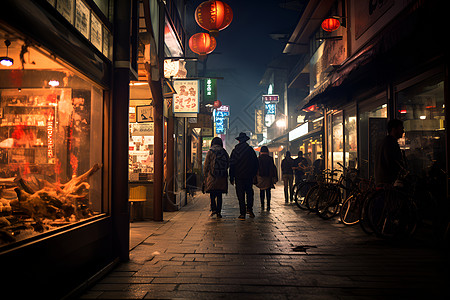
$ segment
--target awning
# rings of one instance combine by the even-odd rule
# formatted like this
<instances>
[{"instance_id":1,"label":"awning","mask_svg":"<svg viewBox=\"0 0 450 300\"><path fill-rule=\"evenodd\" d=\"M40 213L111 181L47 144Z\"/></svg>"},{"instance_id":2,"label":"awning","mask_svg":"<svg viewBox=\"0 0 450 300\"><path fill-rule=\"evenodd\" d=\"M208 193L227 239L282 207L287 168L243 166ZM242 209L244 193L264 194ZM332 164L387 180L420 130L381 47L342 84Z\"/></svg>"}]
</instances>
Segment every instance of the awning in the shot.
<instances>
[{"instance_id":1,"label":"awning","mask_svg":"<svg viewBox=\"0 0 450 300\"><path fill-rule=\"evenodd\" d=\"M303 105L297 107L298 110L301 110L315 104L320 104L324 102L330 94L331 91L334 91L341 86L350 75L351 74L362 66L363 66L371 62L374 56L374 49L373 44L371 44L353 56L344 61L341 65L331 72L330 73L326 81L325 81L317 88L306 97L305 97L303 101Z\"/></svg>"}]
</instances>

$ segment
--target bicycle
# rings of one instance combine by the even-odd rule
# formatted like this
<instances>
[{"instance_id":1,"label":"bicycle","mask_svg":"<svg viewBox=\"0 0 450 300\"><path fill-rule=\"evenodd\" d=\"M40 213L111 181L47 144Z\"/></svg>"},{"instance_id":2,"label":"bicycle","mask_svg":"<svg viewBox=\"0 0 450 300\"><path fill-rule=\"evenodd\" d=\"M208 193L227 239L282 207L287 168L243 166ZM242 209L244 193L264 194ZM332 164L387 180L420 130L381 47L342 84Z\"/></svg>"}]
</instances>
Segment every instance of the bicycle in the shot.
<instances>
[{"instance_id":1,"label":"bicycle","mask_svg":"<svg viewBox=\"0 0 450 300\"><path fill-rule=\"evenodd\" d=\"M416 231L419 220L418 209L414 198L416 193L417 179L412 176L405 169L399 176L399 177L393 185L386 185L376 190L367 200L365 204L363 217L367 218L370 227L378 237L386 239L400 239L412 236Z\"/></svg>"},{"instance_id":2,"label":"bicycle","mask_svg":"<svg viewBox=\"0 0 450 300\"><path fill-rule=\"evenodd\" d=\"M324 219L328 219L334 216L337 212L337 210L331 210L330 204L341 200L335 200L340 198L340 192L335 188L341 185L339 182L342 176L337 180L333 178L337 175L339 170L325 170L322 175L323 175L318 182L317 186L311 188L306 197L305 204L310 210L315 212Z\"/></svg>"},{"instance_id":3,"label":"bicycle","mask_svg":"<svg viewBox=\"0 0 450 300\"><path fill-rule=\"evenodd\" d=\"M361 218L361 211L366 198L375 190L374 183L372 178L368 180L362 178L358 178L355 187L347 198L343 203L340 212L340 218L343 224L350 226L359 223Z\"/></svg>"},{"instance_id":4,"label":"bicycle","mask_svg":"<svg viewBox=\"0 0 450 300\"><path fill-rule=\"evenodd\" d=\"M345 190L351 195L355 189L355 180L357 176L357 169L351 168L347 168L340 163L338 163L343 169L341 174L338 180L330 183L323 186L324 190L322 197L318 198L318 201L316 205L316 209L317 213L321 218L326 219L330 219L336 215L339 211L340 207L342 204L342 191ZM344 180L347 185L344 185Z\"/></svg>"},{"instance_id":5,"label":"bicycle","mask_svg":"<svg viewBox=\"0 0 450 300\"><path fill-rule=\"evenodd\" d=\"M305 174L306 178L302 180L294 186L293 191L295 191L294 194L294 200L296 204L299 208L303 210L307 210L308 208L306 204L306 196L312 187L316 186L317 182L312 173L313 172L308 172Z\"/></svg>"}]
</instances>

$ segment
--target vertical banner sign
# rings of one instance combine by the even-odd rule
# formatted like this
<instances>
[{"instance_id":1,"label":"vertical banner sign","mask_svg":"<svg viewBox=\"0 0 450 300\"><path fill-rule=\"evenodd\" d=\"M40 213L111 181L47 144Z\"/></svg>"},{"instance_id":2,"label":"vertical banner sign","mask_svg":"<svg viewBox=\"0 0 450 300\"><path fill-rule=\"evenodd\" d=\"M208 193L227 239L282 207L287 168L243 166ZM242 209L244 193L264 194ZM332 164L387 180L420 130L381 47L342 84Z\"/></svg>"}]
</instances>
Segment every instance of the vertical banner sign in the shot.
<instances>
[{"instance_id":1,"label":"vertical banner sign","mask_svg":"<svg viewBox=\"0 0 450 300\"><path fill-rule=\"evenodd\" d=\"M275 121L276 109L276 103L265 103L265 125L266 127L270 127L274 122Z\"/></svg>"},{"instance_id":2,"label":"vertical banner sign","mask_svg":"<svg viewBox=\"0 0 450 300\"><path fill-rule=\"evenodd\" d=\"M47 152L48 162L50 163L54 163L55 158L54 147L54 115L52 111L47 117Z\"/></svg>"},{"instance_id":3,"label":"vertical banner sign","mask_svg":"<svg viewBox=\"0 0 450 300\"><path fill-rule=\"evenodd\" d=\"M176 92L173 96L173 113L199 113L199 80L177 80L173 82L173 86Z\"/></svg>"},{"instance_id":4,"label":"vertical banner sign","mask_svg":"<svg viewBox=\"0 0 450 300\"><path fill-rule=\"evenodd\" d=\"M227 126L226 118L228 118L229 114L229 106L223 105L217 109L214 110L214 119L216 130L216 134L225 134L225 133Z\"/></svg>"},{"instance_id":5,"label":"vertical banner sign","mask_svg":"<svg viewBox=\"0 0 450 300\"><path fill-rule=\"evenodd\" d=\"M255 112L255 134L261 134L263 133L264 121L263 114L263 110L261 109L256 109Z\"/></svg>"},{"instance_id":6,"label":"vertical banner sign","mask_svg":"<svg viewBox=\"0 0 450 300\"><path fill-rule=\"evenodd\" d=\"M214 101L217 100L217 79L208 78L204 80L203 79L204 89L203 87L203 91L204 99L203 97L204 104L213 104Z\"/></svg>"}]
</instances>

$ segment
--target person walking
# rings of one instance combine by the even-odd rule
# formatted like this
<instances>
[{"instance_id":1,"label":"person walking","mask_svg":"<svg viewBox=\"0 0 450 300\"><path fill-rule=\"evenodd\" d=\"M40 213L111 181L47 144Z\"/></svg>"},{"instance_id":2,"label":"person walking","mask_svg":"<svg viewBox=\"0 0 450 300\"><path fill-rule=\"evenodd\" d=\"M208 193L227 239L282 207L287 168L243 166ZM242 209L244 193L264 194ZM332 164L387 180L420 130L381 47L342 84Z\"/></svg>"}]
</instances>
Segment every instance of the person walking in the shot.
<instances>
[{"instance_id":1,"label":"person walking","mask_svg":"<svg viewBox=\"0 0 450 300\"><path fill-rule=\"evenodd\" d=\"M208 152L205 159L203 172L204 176L204 192L209 193L211 202L211 216L216 215L217 218L222 218L221 212L222 204L222 194L228 192L228 178L229 156L223 146L222 138L216 137L211 141L211 147Z\"/></svg>"},{"instance_id":2,"label":"person walking","mask_svg":"<svg viewBox=\"0 0 450 300\"><path fill-rule=\"evenodd\" d=\"M281 162L282 178L284 185L284 190L285 202L288 203L289 201L293 202L293 171L294 161L291 157L291 155L290 151L287 151L285 157Z\"/></svg>"},{"instance_id":3,"label":"person walking","mask_svg":"<svg viewBox=\"0 0 450 300\"><path fill-rule=\"evenodd\" d=\"M262 146L258 160L258 164L257 181L256 185L260 190L261 209L263 212L265 205L265 197L267 200L267 211L270 211L271 191L272 188L275 188L274 184L278 181L277 169L274 163L273 157L269 156L269 151L267 146Z\"/></svg>"},{"instance_id":4,"label":"person walking","mask_svg":"<svg viewBox=\"0 0 450 300\"><path fill-rule=\"evenodd\" d=\"M309 167L309 163L307 159L303 156L303 151L298 151L298 155L296 159L294 160L294 164L293 168L295 173L295 184L299 184L301 180L305 179L305 174Z\"/></svg>"},{"instance_id":5,"label":"person walking","mask_svg":"<svg viewBox=\"0 0 450 300\"><path fill-rule=\"evenodd\" d=\"M406 168L406 161L398 143L398 139L402 138L404 131L403 121L396 119L392 119L387 123L388 135L384 137L379 146L375 163L375 180L377 185L392 185L397 179L401 171Z\"/></svg>"},{"instance_id":6,"label":"person walking","mask_svg":"<svg viewBox=\"0 0 450 300\"><path fill-rule=\"evenodd\" d=\"M232 151L230 158L230 183L235 184L236 192L239 203L240 212L239 219L245 220L246 212L248 212L249 216L253 218L255 217L253 210L254 195L253 188L253 179L256 175L258 170L258 160L255 152L252 147L245 142L250 139L245 133L241 132L236 138L239 142ZM245 200L245 196L247 196L247 204Z\"/></svg>"}]
</instances>

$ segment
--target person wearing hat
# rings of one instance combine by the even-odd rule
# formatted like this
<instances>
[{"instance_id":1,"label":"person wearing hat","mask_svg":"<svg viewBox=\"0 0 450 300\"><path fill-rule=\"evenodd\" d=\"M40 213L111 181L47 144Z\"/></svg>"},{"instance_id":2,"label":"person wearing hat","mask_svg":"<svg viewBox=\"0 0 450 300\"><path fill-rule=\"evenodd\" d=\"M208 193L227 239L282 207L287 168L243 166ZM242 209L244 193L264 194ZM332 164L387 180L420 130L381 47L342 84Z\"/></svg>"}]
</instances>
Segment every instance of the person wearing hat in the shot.
<instances>
[{"instance_id":1,"label":"person wearing hat","mask_svg":"<svg viewBox=\"0 0 450 300\"><path fill-rule=\"evenodd\" d=\"M253 188L253 179L256 175L258 170L258 160L255 152L252 147L245 142L250 139L245 133L241 132L236 138L239 142L233 150L230 156L230 171L229 169L230 183L232 184L237 183L235 185L237 197L239 201L240 215L238 219L245 220L247 211L250 217L255 217L253 210L254 195ZM246 204L245 197L247 195L247 202Z\"/></svg>"},{"instance_id":2,"label":"person wearing hat","mask_svg":"<svg viewBox=\"0 0 450 300\"><path fill-rule=\"evenodd\" d=\"M271 210L270 209L271 189L276 187L274 185L278 180L277 169L274 163L273 157L269 156L269 151L267 146L262 146L260 150L260 154L258 158L259 165L257 175L257 183L256 185L260 190L261 210L264 211L264 206L265 198L267 198L267 211Z\"/></svg>"}]
</instances>

